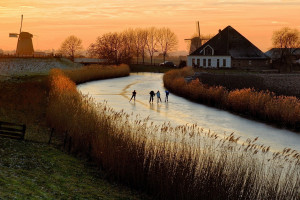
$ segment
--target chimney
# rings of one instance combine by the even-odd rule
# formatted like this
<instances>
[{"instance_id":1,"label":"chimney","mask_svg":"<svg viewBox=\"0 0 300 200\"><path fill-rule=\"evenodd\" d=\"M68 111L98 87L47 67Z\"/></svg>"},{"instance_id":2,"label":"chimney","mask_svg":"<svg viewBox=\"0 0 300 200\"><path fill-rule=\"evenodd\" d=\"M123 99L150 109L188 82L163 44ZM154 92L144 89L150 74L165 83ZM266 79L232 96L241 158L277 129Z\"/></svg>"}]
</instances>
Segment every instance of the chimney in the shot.
<instances>
[{"instance_id":1,"label":"chimney","mask_svg":"<svg viewBox=\"0 0 300 200\"><path fill-rule=\"evenodd\" d=\"M219 29L218 39L220 40L221 38L221 29Z\"/></svg>"}]
</instances>

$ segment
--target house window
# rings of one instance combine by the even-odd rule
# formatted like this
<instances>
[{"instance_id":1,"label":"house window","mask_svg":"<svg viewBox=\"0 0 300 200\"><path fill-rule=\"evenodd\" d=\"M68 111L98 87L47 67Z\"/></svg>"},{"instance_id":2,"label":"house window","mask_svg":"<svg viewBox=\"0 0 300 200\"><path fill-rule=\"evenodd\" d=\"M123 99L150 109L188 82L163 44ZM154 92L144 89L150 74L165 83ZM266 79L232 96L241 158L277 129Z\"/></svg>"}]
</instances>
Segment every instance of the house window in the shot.
<instances>
[{"instance_id":1,"label":"house window","mask_svg":"<svg viewBox=\"0 0 300 200\"><path fill-rule=\"evenodd\" d=\"M221 67L220 66L220 61L221 60L217 59L217 68Z\"/></svg>"},{"instance_id":2,"label":"house window","mask_svg":"<svg viewBox=\"0 0 300 200\"><path fill-rule=\"evenodd\" d=\"M252 65L252 61L250 59L249 61L249 65Z\"/></svg>"},{"instance_id":3,"label":"house window","mask_svg":"<svg viewBox=\"0 0 300 200\"><path fill-rule=\"evenodd\" d=\"M192 66L195 66L195 59L193 57L192 62Z\"/></svg>"},{"instance_id":4,"label":"house window","mask_svg":"<svg viewBox=\"0 0 300 200\"><path fill-rule=\"evenodd\" d=\"M206 59L203 59L203 66L206 67Z\"/></svg>"},{"instance_id":5,"label":"house window","mask_svg":"<svg viewBox=\"0 0 300 200\"><path fill-rule=\"evenodd\" d=\"M223 59L223 67L226 67L226 59Z\"/></svg>"},{"instance_id":6,"label":"house window","mask_svg":"<svg viewBox=\"0 0 300 200\"><path fill-rule=\"evenodd\" d=\"M213 52L211 47L207 46L206 46L204 50L204 55L209 55L207 56L213 55Z\"/></svg>"},{"instance_id":7,"label":"house window","mask_svg":"<svg viewBox=\"0 0 300 200\"><path fill-rule=\"evenodd\" d=\"M200 64L200 59L197 59L197 65L199 68Z\"/></svg>"},{"instance_id":8,"label":"house window","mask_svg":"<svg viewBox=\"0 0 300 200\"><path fill-rule=\"evenodd\" d=\"M208 67L212 66L211 65L211 59L208 59Z\"/></svg>"}]
</instances>

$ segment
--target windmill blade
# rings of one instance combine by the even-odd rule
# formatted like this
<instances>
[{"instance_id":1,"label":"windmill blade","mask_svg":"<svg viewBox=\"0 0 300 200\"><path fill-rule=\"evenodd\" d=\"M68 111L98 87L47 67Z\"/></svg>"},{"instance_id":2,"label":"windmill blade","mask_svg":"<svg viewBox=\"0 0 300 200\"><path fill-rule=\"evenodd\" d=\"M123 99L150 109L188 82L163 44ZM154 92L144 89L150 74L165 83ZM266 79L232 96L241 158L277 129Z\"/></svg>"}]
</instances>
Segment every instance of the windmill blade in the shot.
<instances>
[{"instance_id":1,"label":"windmill blade","mask_svg":"<svg viewBox=\"0 0 300 200\"><path fill-rule=\"evenodd\" d=\"M18 37L19 34L15 33L9 33L9 37Z\"/></svg>"},{"instance_id":2,"label":"windmill blade","mask_svg":"<svg viewBox=\"0 0 300 200\"><path fill-rule=\"evenodd\" d=\"M198 20L196 23L196 30L198 34L198 35L200 39L200 25Z\"/></svg>"},{"instance_id":3,"label":"windmill blade","mask_svg":"<svg viewBox=\"0 0 300 200\"><path fill-rule=\"evenodd\" d=\"M23 17L23 13L21 16L21 21L20 32L21 34L22 29Z\"/></svg>"}]
</instances>

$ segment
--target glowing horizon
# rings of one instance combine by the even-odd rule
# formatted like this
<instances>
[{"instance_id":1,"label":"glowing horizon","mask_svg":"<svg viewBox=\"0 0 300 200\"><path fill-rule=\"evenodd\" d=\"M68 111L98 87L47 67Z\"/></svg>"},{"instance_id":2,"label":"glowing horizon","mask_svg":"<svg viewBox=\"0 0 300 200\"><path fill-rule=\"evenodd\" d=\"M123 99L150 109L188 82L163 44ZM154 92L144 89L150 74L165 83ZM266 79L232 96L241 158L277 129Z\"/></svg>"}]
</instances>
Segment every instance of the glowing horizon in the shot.
<instances>
[{"instance_id":1,"label":"glowing horizon","mask_svg":"<svg viewBox=\"0 0 300 200\"><path fill-rule=\"evenodd\" d=\"M213 35L217 34L219 29L223 29L227 26L230 25L243 35L262 51L266 51L273 46L271 40L273 31L285 26L300 29L299 13L300 7L300 0L241 0L237 1L231 0L208 1L190 0L151 0L140 1L134 0L115 0L111 2L108 0L88 0L84 1L78 0L66 0L62 1L54 0L16 0L12 2L11 0L2 0L0 3L0 49L7 50L15 50L17 42L16 38L8 38L9 33L19 32L20 24L20 15L24 14L23 31L28 31L34 35L33 42L35 50L46 50L53 49L57 50L64 39L70 35L75 35L83 40L84 49L86 48L100 36L105 33L110 32L121 31L130 28L155 26L156 27L168 27L175 32L179 40L179 46L178 50L187 50L184 38L190 38L196 31L195 21L200 21L201 34L209 34Z\"/></svg>"}]
</instances>

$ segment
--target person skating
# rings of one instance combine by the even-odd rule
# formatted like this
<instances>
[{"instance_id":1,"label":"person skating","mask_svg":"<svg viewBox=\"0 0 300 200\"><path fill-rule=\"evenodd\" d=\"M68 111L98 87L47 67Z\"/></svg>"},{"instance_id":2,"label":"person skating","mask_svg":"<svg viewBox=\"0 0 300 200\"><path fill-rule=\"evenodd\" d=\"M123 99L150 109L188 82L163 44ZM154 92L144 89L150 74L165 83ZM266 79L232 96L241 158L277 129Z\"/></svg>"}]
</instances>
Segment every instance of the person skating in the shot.
<instances>
[{"instance_id":1,"label":"person skating","mask_svg":"<svg viewBox=\"0 0 300 200\"><path fill-rule=\"evenodd\" d=\"M157 103L159 103L159 101L162 102L160 95L160 91L158 90L156 94L157 96Z\"/></svg>"},{"instance_id":2,"label":"person skating","mask_svg":"<svg viewBox=\"0 0 300 200\"><path fill-rule=\"evenodd\" d=\"M165 98L165 102L168 102L169 91L167 90L165 91L166 97Z\"/></svg>"},{"instance_id":3,"label":"person skating","mask_svg":"<svg viewBox=\"0 0 300 200\"><path fill-rule=\"evenodd\" d=\"M134 102L135 101L136 93L135 89L132 93L132 96L129 102L134 98Z\"/></svg>"},{"instance_id":4,"label":"person skating","mask_svg":"<svg viewBox=\"0 0 300 200\"><path fill-rule=\"evenodd\" d=\"M153 102L153 101L155 94L153 90L148 94L150 94L150 98L149 102Z\"/></svg>"}]
</instances>

